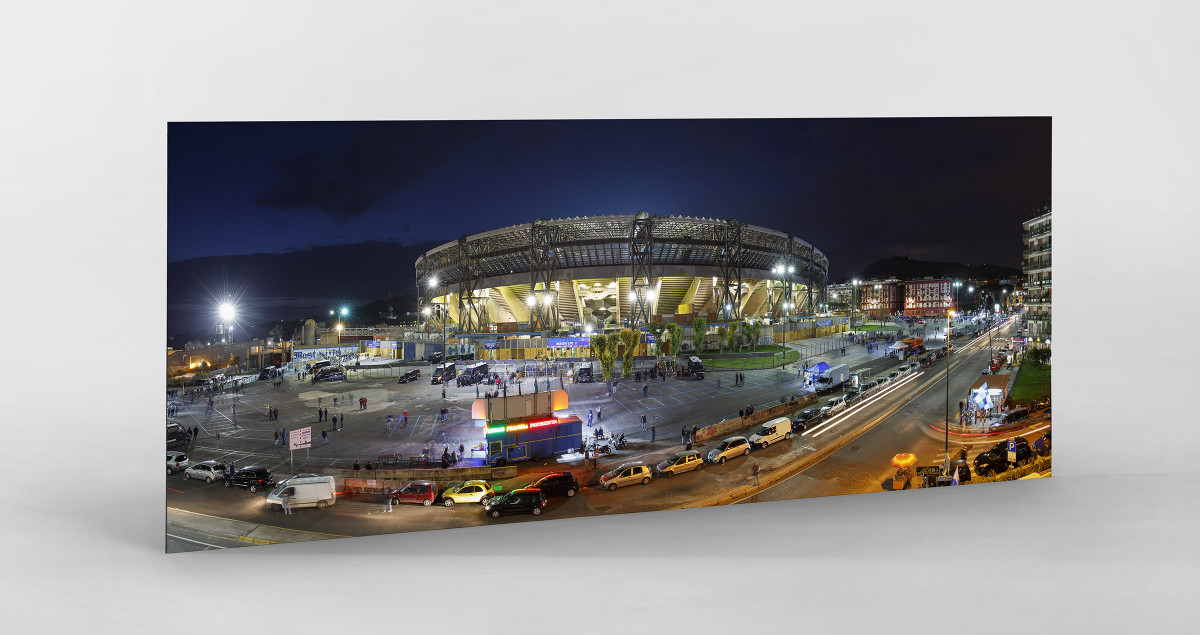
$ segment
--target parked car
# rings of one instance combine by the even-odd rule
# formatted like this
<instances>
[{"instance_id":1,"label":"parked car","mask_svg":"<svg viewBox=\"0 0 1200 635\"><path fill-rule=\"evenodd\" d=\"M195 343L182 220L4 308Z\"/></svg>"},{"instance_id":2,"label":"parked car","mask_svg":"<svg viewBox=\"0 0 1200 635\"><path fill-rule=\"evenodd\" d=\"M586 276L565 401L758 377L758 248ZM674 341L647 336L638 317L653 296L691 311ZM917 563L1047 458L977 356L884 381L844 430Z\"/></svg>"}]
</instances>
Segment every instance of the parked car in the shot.
<instances>
[{"instance_id":1,"label":"parked car","mask_svg":"<svg viewBox=\"0 0 1200 635\"><path fill-rule=\"evenodd\" d=\"M469 480L467 481L450 483L443 491L441 497L442 504L447 507L451 507L456 503L478 503L486 505L495 495L493 488L484 480Z\"/></svg>"},{"instance_id":2,"label":"parked car","mask_svg":"<svg viewBox=\"0 0 1200 635\"><path fill-rule=\"evenodd\" d=\"M758 430L747 439L751 445L763 449L767 448L771 444L783 440L787 440L792 437L791 424L790 420L785 417L779 417L762 424Z\"/></svg>"},{"instance_id":3,"label":"parked car","mask_svg":"<svg viewBox=\"0 0 1200 635\"><path fill-rule=\"evenodd\" d=\"M189 459L185 453L176 451L167 451L167 465L166 469L168 476L176 472L181 471L187 468L189 464Z\"/></svg>"},{"instance_id":4,"label":"parked car","mask_svg":"<svg viewBox=\"0 0 1200 635\"><path fill-rule=\"evenodd\" d=\"M725 439L715 448L709 451L705 458L708 462L724 464L727 459L750 454L751 447L747 438L743 436L733 436Z\"/></svg>"},{"instance_id":5,"label":"parked car","mask_svg":"<svg viewBox=\"0 0 1200 635\"><path fill-rule=\"evenodd\" d=\"M994 450L990 450L976 456L973 462L976 473L980 476L985 476L1004 472L1008 470L1007 453Z\"/></svg>"},{"instance_id":6,"label":"parked car","mask_svg":"<svg viewBox=\"0 0 1200 635\"><path fill-rule=\"evenodd\" d=\"M859 397L863 394L859 391L855 390L848 390L843 394L841 398L843 399L847 406L859 400Z\"/></svg>"},{"instance_id":7,"label":"parked car","mask_svg":"<svg viewBox=\"0 0 1200 635\"><path fill-rule=\"evenodd\" d=\"M591 367L583 367L576 369L574 376L574 383L590 383L594 381L593 375L593 371Z\"/></svg>"},{"instance_id":8,"label":"parked car","mask_svg":"<svg viewBox=\"0 0 1200 635\"><path fill-rule=\"evenodd\" d=\"M899 377L900 373L897 371L892 371L887 375L888 380L893 382Z\"/></svg>"},{"instance_id":9,"label":"parked car","mask_svg":"<svg viewBox=\"0 0 1200 635\"><path fill-rule=\"evenodd\" d=\"M557 471L549 473L527 486L527 488L533 488L541 490L545 496L557 496L561 495L569 497L573 497L579 490L579 485L578 481L572 472L566 471Z\"/></svg>"},{"instance_id":10,"label":"parked car","mask_svg":"<svg viewBox=\"0 0 1200 635\"><path fill-rule=\"evenodd\" d=\"M391 500L392 504L409 503L418 503L428 507L432 505L437 496L438 488L435 482L429 481L413 481L404 486L403 488L392 490L388 495Z\"/></svg>"},{"instance_id":11,"label":"parked car","mask_svg":"<svg viewBox=\"0 0 1200 635\"><path fill-rule=\"evenodd\" d=\"M243 487L254 493L260 488L264 488L272 486L275 482L269 470L262 466L254 465L239 469L231 476L225 480L225 487L229 488L235 486Z\"/></svg>"},{"instance_id":12,"label":"parked car","mask_svg":"<svg viewBox=\"0 0 1200 635\"><path fill-rule=\"evenodd\" d=\"M215 480L220 480L225 478L225 464L212 460L208 460L190 466L184 472L185 479L196 479L203 480L207 483L211 483Z\"/></svg>"},{"instance_id":13,"label":"parked car","mask_svg":"<svg viewBox=\"0 0 1200 635\"><path fill-rule=\"evenodd\" d=\"M402 373L399 378L398 383L403 384L418 380L420 377L420 369L412 369Z\"/></svg>"},{"instance_id":14,"label":"parked car","mask_svg":"<svg viewBox=\"0 0 1200 635\"><path fill-rule=\"evenodd\" d=\"M620 487L637 483L648 484L651 478L651 469L643 462L637 461L623 464L601 476L599 481L600 487L612 491Z\"/></svg>"},{"instance_id":15,"label":"parked car","mask_svg":"<svg viewBox=\"0 0 1200 635\"><path fill-rule=\"evenodd\" d=\"M530 513L536 516L540 515L544 510L547 502L544 493L537 489L531 489L521 488L491 499L484 507L485 514L493 518L498 518L503 515L522 513Z\"/></svg>"},{"instance_id":16,"label":"parked car","mask_svg":"<svg viewBox=\"0 0 1200 635\"><path fill-rule=\"evenodd\" d=\"M822 415L819 409L815 408L809 408L799 413L792 421L792 427L793 431L802 432L815 425L821 421Z\"/></svg>"},{"instance_id":17,"label":"parked car","mask_svg":"<svg viewBox=\"0 0 1200 635\"><path fill-rule=\"evenodd\" d=\"M1023 437L1014 437L1016 444L1016 450L1018 463L1022 463L1032 455L1031 447L1029 441ZM1000 451L1007 453L1008 440L1002 440L993 445L993 450Z\"/></svg>"},{"instance_id":18,"label":"parked car","mask_svg":"<svg viewBox=\"0 0 1200 635\"><path fill-rule=\"evenodd\" d=\"M914 370L918 368L919 364L917 361L913 361L908 364L908 369L910 370Z\"/></svg>"},{"instance_id":19,"label":"parked car","mask_svg":"<svg viewBox=\"0 0 1200 635\"><path fill-rule=\"evenodd\" d=\"M668 477L694 470L700 469L704 462L698 450L691 450L677 453L665 460L660 462L656 465L655 470L661 476Z\"/></svg>"},{"instance_id":20,"label":"parked car","mask_svg":"<svg viewBox=\"0 0 1200 635\"><path fill-rule=\"evenodd\" d=\"M951 462L947 474L947 476L953 477L957 470L959 477L959 481L964 484L970 482L972 477L972 472L970 467L966 461L959 459Z\"/></svg>"},{"instance_id":21,"label":"parked car","mask_svg":"<svg viewBox=\"0 0 1200 635\"><path fill-rule=\"evenodd\" d=\"M821 409L823 417L827 417L843 410L847 407L844 397L835 397L826 402L826 403Z\"/></svg>"}]
</instances>

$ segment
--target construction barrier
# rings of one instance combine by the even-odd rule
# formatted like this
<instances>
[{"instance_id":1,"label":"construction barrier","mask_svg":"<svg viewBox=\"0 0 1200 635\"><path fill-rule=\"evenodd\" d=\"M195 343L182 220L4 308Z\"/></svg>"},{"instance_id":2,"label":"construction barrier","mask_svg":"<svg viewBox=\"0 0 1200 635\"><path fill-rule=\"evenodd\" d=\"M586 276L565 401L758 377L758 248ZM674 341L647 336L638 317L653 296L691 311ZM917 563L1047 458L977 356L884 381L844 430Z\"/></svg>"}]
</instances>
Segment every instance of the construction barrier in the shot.
<instances>
[{"instance_id":1,"label":"construction barrier","mask_svg":"<svg viewBox=\"0 0 1200 635\"><path fill-rule=\"evenodd\" d=\"M756 411L750 415L722 421L715 424L698 429L696 433L696 443L702 441L727 434L748 427L755 426L781 416L786 416L790 417L799 411L817 403L818 397L814 394L808 394L788 402Z\"/></svg>"}]
</instances>

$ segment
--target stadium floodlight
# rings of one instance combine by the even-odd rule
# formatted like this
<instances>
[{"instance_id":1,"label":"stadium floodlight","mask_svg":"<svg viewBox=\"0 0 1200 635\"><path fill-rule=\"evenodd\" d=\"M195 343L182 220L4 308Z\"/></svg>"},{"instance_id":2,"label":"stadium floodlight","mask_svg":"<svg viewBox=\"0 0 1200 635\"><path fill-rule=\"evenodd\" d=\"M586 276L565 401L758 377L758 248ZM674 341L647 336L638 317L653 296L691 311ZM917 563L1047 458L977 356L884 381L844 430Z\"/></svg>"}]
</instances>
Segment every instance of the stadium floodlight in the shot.
<instances>
[{"instance_id":1,"label":"stadium floodlight","mask_svg":"<svg viewBox=\"0 0 1200 635\"><path fill-rule=\"evenodd\" d=\"M348 315L348 308L346 307L342 307L340 312L342 316L344 316Z\"/></svg>"},{"instance_id":2,"label":"stadium floodlight","mask_svg":"<svg viewBox=\"0 0 1200 635\"><path fill-rule=\"evenodd\" d=\"M235 307L230 303L225 303L220 306L219 311L222 319L227 322L231 320L235 317L236 313Z\"/></svg>"},{"instance_id":3,"label":"stadium floodlight","mask_svg":"<svg viewBox=\"0 0 1200 635\"><path fill-rule=\"evenodd\" d=\"M423 314L427 316L431 315L431 308L427 306L423 308Z\"/></svg>"},{"instance_id":4,"label":"stadium floodlight","mask_svg":"<svg viewBox=\"0 0 1200 635\"><path fill-rule=\"evenodd\" d=\"M537 299L535 295L531 294L526 298L526 302L528 306L532 307L537 304Z\"/></svg>"},{"instance_id":5,"label":"stadium floodlight","mask_svg":"<svg viewBox=\"0 0 1200 635\"><path fill-rule=\"evenodd\" d=\"M654 301L656 296L654 291L650 289L647 293L647 299L652 302Z\"/></svg>"},{"instance_id":6,"label":"stadium floodlight","mask_svg":"<svg viewBox=\"0 0 1200 635\"><path fill-rule=\"evenodd\" d=\"M790 274L794 273L794 266L789 265L787 268L787 272Z\"/></svg>"},{"instance_id":7,"label":"stadium floodlight","mask_svg":"<svg viewBox=\"0 0 1200 635\"><path fill-rule=\"evenodd\" d=\"M437 276L435 275L430 277L428 284L431 287L437 286L437 281L438 283Z\"/></svg>"}]
</instances>

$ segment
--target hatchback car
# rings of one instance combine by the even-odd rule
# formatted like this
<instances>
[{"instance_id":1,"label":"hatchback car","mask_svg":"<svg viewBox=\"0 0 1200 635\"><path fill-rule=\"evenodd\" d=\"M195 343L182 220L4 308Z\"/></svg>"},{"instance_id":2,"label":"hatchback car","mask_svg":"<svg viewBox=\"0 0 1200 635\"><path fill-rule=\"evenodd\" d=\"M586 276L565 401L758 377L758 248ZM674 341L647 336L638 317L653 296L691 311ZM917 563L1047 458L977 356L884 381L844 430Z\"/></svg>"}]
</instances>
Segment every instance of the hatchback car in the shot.
<instances>
[{"instance_id":1,"label":"hatchback car","mask_svg":"<svg viewBox=\"0 0 1200 635\"><path fill-rule=\"evenodd\" d=\"M167 465L166 470L168 475L170 475L187 468L189 464L189 459L185 453L176 451L167 451Z\"/></svg>"},{"instance_id":2,"label":"hatchback car","mask_svg":"<svg viewBox=\"0 0 1200 635\"><path fill-rule=\"evenodd\" d=\"M436 483L429 481L413 481L402 488L391 491L388 496L391 500L392 504L407 503L418 503L427 507L431 506L437 497L438 489Z\"/></svg>"},{"instance_id":3,"label":"hatchback car","mask_svg":"<svg viewBox=\"0 0 1200 635\"><path fill-rule=\"evenodd\" d=\"M847 405L857 402L862 394L865 394L859 391L853 390L849 390L843 394L842 398Z\"/></svg>"},{"instance_id":4,"label":"hatchback car","mask_svg":"<svg viewBox=\"0 0 1200 635\"><path fill-rule=\"evenodd\" d=\"M269 470L262 466L253 465L242 469L238 469L234 474L225 480L225 487L229 488L235 486L243 487L254 493L260 488L266 488L272 486L275 482Z\"/></svg>"},{"instance_id":5,"label":"hatchback car","mask_svg":"<svg viewBox=\"0 0 1200 635\"><path fill-rule=\"evenodd\" d=\"M521 488L491 499L484 507L485 514L493 518L498 518L503 515L523 513L530 513L538 517L544 511L547 501L544 493L537 489L531 489Z\"/></svg>"},{"instance_id":6,"label":"hatchback car","mask_svg":"<svg viewBox=\"0 0 1200 635\"><path fill-rule=\"evenodd\" d=\"M541 490L545 496L562 496L573 497L579 490L579 485L578 481L572 472L566 471L557 471L549 473L527 486L527 488L533 488Z\"/></svg>"},{"instance_id":7,"label":"hatchback car","mask_svg":"<svg viewBox=\"0 0 1200 635\"><path fill-rule=\"evenodd\" d=\"M655 469L658 474L667 477L699 469L704 463L699 451L693 450L674 454L674 455L667 459L658 463Z\"/></svg>"},{"instance_id":8,"label":"hatchback car","mask_svg":"<svg viewBox=\"0 0 1200 635\"><path fill-rule=\"evenodd\" d=\"M451 483L442 493L443 506L450 507L457 503L479 503L485 505L495 496L494 491L490 484L482 480L471 480L464 482Z\"/></svg>"},{"instance_id":9,"label":"hatchback car","mask_svg":"<svg viewBox=\"0 0 1200 635\"><path fill-rule=\"evenodd\" d=\"M638 461L623 464L601 476L599 480L599 487L612 491L620 487L637 483L648 484L651 479L651 470L644 462Z\"/></svg>"},{"instance_id":10,"label":"hatchback car","mask_svg":"<svg viewBox=\"0 0 1200 635\"><path fill-rule=\"evenodd\" d=\"M887 376L889 381L894 381L899 377L900 373L897 371L892 371Z\"/></svg>"},{"instance_id":11,"label":"hatchback car","mask_svg":"<svg viewBox=\"0 0 1200 635\"><path fill-rule=\"evenodd\" d=\"M820 410L816 408L811 408L800 412L792 422L792 427L793 431L804 431L820 422L822 418Z\"/></svg>"},{"instance_id":12,"label":"hatchback car","mask_svg":"<svg viewBox=\"0 0 1200 635\"><path fill-rule=\"evenodd\" d=\"M724 464L727 459L750 454L751 447L747 438L742 436L728 437L720 443L717 447L709 451L705 458L708 462Z\"/></svg>"},{"instance_id":13,"label":"hatchback car","mask_svg":"<svg viewBox=\"0 0 1200 635\"><path fill-rule=\"evenodd\" d=\"M189 466L184 472L185 479L196 479L203 480L207 483L211 483L215 480L219 480L224 479L226 466L218 461L209 460Z\"/></svg>"},{"instance_id":14,"label":"hatchback car","mask_svg":"<svg viewBox=\"0 0 1200 635\"><path fill-rule=\"evenodd\" d=\"M826 402L826 403L821 409L823 417L827 417L843 410L847 407L846 400L842 397L835 397Z\"/></svg>"}]
</instances>

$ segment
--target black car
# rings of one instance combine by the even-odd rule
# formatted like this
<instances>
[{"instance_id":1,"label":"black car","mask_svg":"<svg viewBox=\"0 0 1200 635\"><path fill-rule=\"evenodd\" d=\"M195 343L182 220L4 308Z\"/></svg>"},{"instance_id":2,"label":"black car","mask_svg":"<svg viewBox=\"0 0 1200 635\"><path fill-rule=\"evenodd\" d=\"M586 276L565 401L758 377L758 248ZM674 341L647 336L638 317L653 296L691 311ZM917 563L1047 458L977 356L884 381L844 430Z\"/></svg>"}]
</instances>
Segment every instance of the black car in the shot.
<instances>
[{"instance_id":1,"label":"black car","mask_svg":"<svg viewBox=\"0 0 1200 635\"><path fill-rule=\"evenodd\" d=\"M428 358L429 364L440 364L443 360L443 353L432 353Z\"/></svg>"},{"instance_id":2,"label":"black car","mask_svg":"<svg viewBox=\"0 0 1200 635\"><path fill-rule=\"evenodd\" d=\"M1010 423L1022 420L1028 418L1030 412L1028 408L1018 408L1011 411L1005 415L1004 420L1005 423Z\"/></svg>"},{"instance_id":3,"label":"black car","mask_svg":"<svg viewBox=\"0 0 1200 635\"><path fill-rule=\"evenodd\" d=\"M420 378L420 371L417 369L413 369L404 372L400 375L398 383L402 384L417 380Z\"/></svg>"},{"instance_id":4,"label":"black car","mask_svg":"<svg viewBox=\"0 0 1200 635\"><path fill-rule=\"evenodd\" d=\"M986 476L992 474L998 474L1008 470L1007 453L995 450L990 450L976 456L974 460L974 468L976 473L981 476Z\"/></svg>"},{"instance_id":5,"label":"black car","mask_svg":"<svg viewBox=\"0 0 1200 635\"><path fill-rule=\"evenodd\" d=\"M1014 437L1016 444L1016 451L1019 463L1023 461L1021 457L1031 455L1031 448L1028 440L1023 437ZM1007 453L1008 440L998 441L991 449Z\"/></svg>"},{"instance_id":6,"label":"black car","mask_svg":"<svg viewBox=\"0 0 1200 635\"><path fill-rule=\"evenodd\" d=\"M955 475L956 469L958 474L960 483L970 483L972 476L972 470L965 460L956 460L951 462L947 476L952 477Z\"/></svg>"},{"instance_id":7,"label":"black car","mask_svg":"<svg viewBox=\"0 0 1200 635\"><path fill-rule=\"evenodd\" d=\"M223 480L226 488L237 486L247 488L251 493L255 492L260 488L271 487L275 482L268 468L260 466L250 466L245 468L239 469L231 476Z\"/></svg>"},{"instance_id":8,"label":"black car","mask_svg":"<svg viewBox=\"0 0 1200 635\"><path fill-rule=\"evenodd\" d=\"M820 409L815 408L811 408L800 412L792 422L791 426L793 431L803 431L815 425L821 421L822 417Z\"/></svg>"},{"instance_id":9,"label":"black car","mask_svg":"<svg viewBox=\"0 0 1200 635\"><path fill-rule=\"evenodd\" d=\"M858 391L851 389L853 390L849 390L843 394L843 399L847 406L859 400L860 393Z\"/></svg>"},{"instance_id":10,"label":"black car","mask_svg":"<svg viewBox=\"0 0 1200 635\"><path fill-rule=\"evenodd\" d=\"M576 370L574 378L575 383L590 383L594 381L592 368L588 367L583 367Z\"/></svg>"},{"instance_id":11,"label":"black car","mask_svg":"<svg viewBox=\"0 0 1200 635\"><path fill-rule=\"evenodd\" d=\"M484 507L485 514L493 518L498 518L503 515L523 513L530 513L536 516L542 513L546 505L546 496L541 490L522 488L494 498Z\"/></svg>"},{"instance_id":12,"label":"black car","mask_svg":"<svg viewBox=\"0 0 1200 635\"><path fill-rule=\"evenodd\" d=\"M541 490L547 496L562 496L573 497L579 490L579 486L578 481L572 472L552 472L525 487Z\"/></svg>"}]
</instances>

